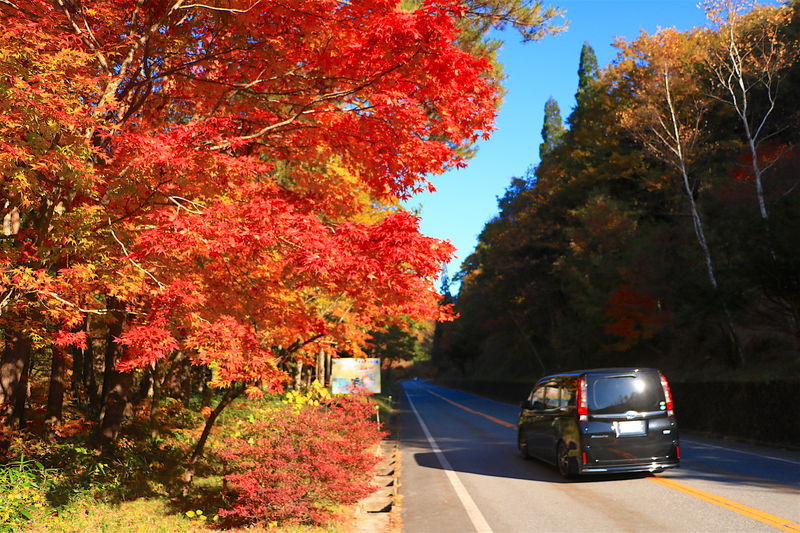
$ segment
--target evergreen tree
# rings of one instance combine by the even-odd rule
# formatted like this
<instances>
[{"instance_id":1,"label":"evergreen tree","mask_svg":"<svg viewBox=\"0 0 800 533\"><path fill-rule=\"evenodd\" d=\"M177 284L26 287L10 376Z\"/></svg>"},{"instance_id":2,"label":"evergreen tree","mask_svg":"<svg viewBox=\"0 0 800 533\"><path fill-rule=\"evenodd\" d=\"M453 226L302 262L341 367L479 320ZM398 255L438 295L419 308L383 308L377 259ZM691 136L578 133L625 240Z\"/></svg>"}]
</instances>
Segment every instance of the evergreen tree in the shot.
<instances>
[{"instance_id":1,"label":"evergreen tree","mask_svg":"<svg viewBox=\"0 0 800 533\"><path fill-rule=\"evenodd\" d=\"M578 87L578 91L575 95L579 106L584 95L585 95L591 84L598 77L598 62L593 48L588 42L584 42L581 52L578 73L579 80Z\"/></svg>"},{"instance_id":2,"label":"evergreen tree","mask_svg":"<svg viewBox=\"0 0 800 533\"><path fill-rule=\"evenodd\" d=\"M545 155L550 152L557 146L558 146L565 131L558 104L554 98L550 97L545 104L544 109L544 118L542 130L542 142L539 147L539 151L540 159L544 159Z\"/></svg>"},{"instance_id":3,"label":"evergreen tree","mask_svg":"<svg viewBox=\"0 0 800 533\"><path fill-rule=\"evenodd\" d=\"M578 72L578 89L575 96L576 101L576 105L568 119L568 123L573 126L579 122L582 108L586 107L592 97L591 85L597 79L599 70L596 56L593 48L588 42L584 42L581 51Z\"/></svg>"},{"instance_id":4,"label":"evergreen tree","mask_svg":"<svg viewBox=\"0 0 800 533\"><path fill-rule=\"evenodd\" d=\"M440 291L443 297L442 300L442 304L446 304L451 303L453 299L450 287L451 282L448 273L447 265L445 263L442 268L441 279L441 284Z\"/></svg>"}]
</instances>

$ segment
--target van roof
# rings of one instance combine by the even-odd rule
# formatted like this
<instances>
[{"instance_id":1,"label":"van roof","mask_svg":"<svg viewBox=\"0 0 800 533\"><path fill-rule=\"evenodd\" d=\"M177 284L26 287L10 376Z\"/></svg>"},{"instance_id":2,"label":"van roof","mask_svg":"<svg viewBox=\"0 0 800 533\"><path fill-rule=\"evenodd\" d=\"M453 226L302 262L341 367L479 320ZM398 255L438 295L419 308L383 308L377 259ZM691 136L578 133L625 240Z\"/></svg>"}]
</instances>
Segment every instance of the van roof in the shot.
<instances>
[{"instance_id":1,"label":"van roof","mask_svg":"<svg viewBox=\"0 0 800 533\"><path fill-rule=\"evenodd\" d=\"M617 367L613 368L608 368L586 369L549 374L538 379L537 381L553 378L560 377L594 374L614 373L625 372L659 372L659 369L644 367Z\"/></svg>"}]
</instances>

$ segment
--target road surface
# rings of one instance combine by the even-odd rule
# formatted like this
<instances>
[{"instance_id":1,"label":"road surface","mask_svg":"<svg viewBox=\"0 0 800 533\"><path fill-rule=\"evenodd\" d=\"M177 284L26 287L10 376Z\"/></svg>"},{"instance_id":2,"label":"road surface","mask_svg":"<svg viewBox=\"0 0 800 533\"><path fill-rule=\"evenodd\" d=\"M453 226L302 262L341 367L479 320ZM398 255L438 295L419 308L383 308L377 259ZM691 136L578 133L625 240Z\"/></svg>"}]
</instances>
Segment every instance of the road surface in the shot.
<instances>
[{"instance_id":1,"label":"road surface","mask_svg":"<svg viewBox=\"0 0 800 533\"><path fill-rule=\"evenodd\" d=\"M400 489L404 533L528 532L673 532L780 531L800 533L800 453L717 441L685 435L681 438L682 467L654 475L623 475L582 478L578 481L563 480L552 465L519 457L516 448L516 427L517 407L419 381L405 382L400 415L401 474ZM798 416L795 407L786 412Z\"/></svg>"}]
</instances>

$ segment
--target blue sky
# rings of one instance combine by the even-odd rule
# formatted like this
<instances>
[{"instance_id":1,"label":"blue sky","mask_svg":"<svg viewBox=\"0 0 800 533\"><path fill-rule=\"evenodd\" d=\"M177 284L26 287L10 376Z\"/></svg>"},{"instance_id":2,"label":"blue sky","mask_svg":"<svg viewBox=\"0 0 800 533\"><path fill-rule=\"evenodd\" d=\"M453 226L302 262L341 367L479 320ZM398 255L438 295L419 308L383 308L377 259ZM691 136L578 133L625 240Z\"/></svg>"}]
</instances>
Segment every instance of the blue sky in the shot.
<instances>
[{"instance_id":1,"label":"blue sky","mask_svg":"<svg viewBox=\"0 0 800 533\"><path fill-rule=\"evenodd\" d=\"M673 0L565 0L554 4L566 10L569 28L566 32L532 43L522 44L517 34L510 31L501 34L505 42L499 56L508 77L506 83L507 93L496 123L497 129L490 140L480 144L478 152L466 169L452 171L431 179L438 190L432 194L420 194L406 204L412 207L421 206L422 230L426 235L449 240L458 248L457 257L447 266L451 276L459 270L462 261L474 250L478 235L487 221L497 214L497 197L502 195L513 176L522 176L529 167L538 163L538 147L540 143L544 104L551 95L558 101L563 118L567 117L574 105L579 57L583 42L588 41L595 51L601 68L611 62L617 53L611 44L618 35L634 39L642 29L652 34L659 27L673 27L683 30L706 24L705 15L696 5L697 1Z\"/></svg>"}]
</instances>

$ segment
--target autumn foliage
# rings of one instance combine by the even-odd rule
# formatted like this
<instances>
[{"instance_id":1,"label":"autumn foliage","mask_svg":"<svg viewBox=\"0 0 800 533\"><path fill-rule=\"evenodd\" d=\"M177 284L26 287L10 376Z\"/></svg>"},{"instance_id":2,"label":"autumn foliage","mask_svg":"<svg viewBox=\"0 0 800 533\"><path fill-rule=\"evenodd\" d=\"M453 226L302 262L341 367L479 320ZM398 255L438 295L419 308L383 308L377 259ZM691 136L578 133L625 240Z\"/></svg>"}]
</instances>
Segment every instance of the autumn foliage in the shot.
<instances>
[{"instance_id":1,"label":"autumn foliage","mask_svg":"<svg viewBox=\"0 0 800 533\"><path fill-rule=\"evenodd\" d=\"M342 510L338 506L352 504L375 490L371 483L373 468L379 459L373 449L383 435L374 421L374 404L361 397L342 397L315 405L298 406L292 404L271 411L268 417L251 423L240 436L227 442L227 448L219 453L231 472L225 476L229 489L230 507L219 512L232 523L269 522L308 524L324 524Z\"/></svg>"},{"instance_id":2,"label":"autumn foliage","mask_svg":"<svg viewBox=\"0 0 800 533\"><path fill-rule=\"evenodd\" d=\"M451 244L419 234L419 220L398 203L416 192L432 189L427 177L464 164L470 145L491 133L500 88L486 51L470 51L458 40L467 15L464 3L453 0L431 0L405 10L394 0L205 3L120 1L48 2L1 3L0 58L0 211L5 223L0 246L0 327L10 334L6 352L23 363L29 350L69 349L90 352L95 343L105 350L106 369L130 373L145 368L157 390L185 362L209 369L212 386L257 392L259 386L278 388L294 364L313 362L320 352L360 354L372 331L403 321L447 317L432 282L453 251ZM105 378L99 402L112 402L102 426L103 438L113 439L133 381L118 372ZM21 376L3 388L0 404L11 404Z\"/></svg>"},{"instance_id":3,"label":"autumn foliage","mask_svg":"<svg viewBox=\"0 0 800 533\"><path fill-rule=\"evenodd\" d=\"M461 282L454 309L461 315L454 323L438 325L439 360L483 379L492 376L515 379L574 368L639 365L658 366L676 374L710 370L747 373L752 368L773 367L780 376L797 367L800 315L798 217L800 210L798 160L800 73L800 3L762 4L748 0L718 0L701 3L709 24L684 31L668 28L617 39L618 55L600 71L581 54L576 104L563 125L552 101L545 104L545 151L530 154L532 165L524 176L512 178L506 193L498 202L499 214L485 225L476 248L456 275Z\"/></svg>"},{"instance_id":4,"label":"autumn foliage","mask_svg":"<svg viewBox=\"0 0 800 533\"><path fill-rule=\"evenodd\" d=\"M319 335L344 346L361 344L364 324L400 313L428 315L437 303L430 282L452 247L418 235L416 219L396 205L396 200L428 186L425 175L463 164L457 150L490 131L496 97L485 58L471 56L455 46L458 2L431 2L412 12L402 11L392 1L338 2L315 0L285 5L232 3L218 8L184 3L89 2L78 6L33 2L17 10L6 6L2 45L4 110L3 150L5 210L19 214L23 223L3 249L4 318L12 326L27 308L25 326L48 342L80 321L80 312L104 313L104 297L113 296L124 302L131 317L120 340L128 348L122 368L142 367L181 349L199 354L199 364L219 358L221 381L278 377L265 361L258 369L245 370L206 338L230 330L231 344L258 346L256 361L274 358L276 351Z\"/></svg>"}]
</instances>

